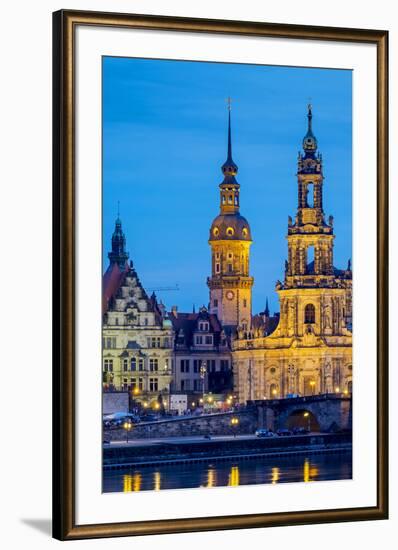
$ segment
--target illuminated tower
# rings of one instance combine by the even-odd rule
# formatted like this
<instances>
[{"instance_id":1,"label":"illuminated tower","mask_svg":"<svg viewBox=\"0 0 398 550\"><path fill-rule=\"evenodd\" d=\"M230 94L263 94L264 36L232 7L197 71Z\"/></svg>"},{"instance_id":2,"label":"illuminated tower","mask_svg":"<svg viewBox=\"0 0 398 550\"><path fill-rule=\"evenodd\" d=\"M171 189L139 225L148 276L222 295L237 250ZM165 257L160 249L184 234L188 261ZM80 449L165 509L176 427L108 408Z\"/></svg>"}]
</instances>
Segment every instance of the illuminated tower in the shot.
<instances>
[{"instance_id":1,"label":"illuminated tower","mask_svg":"<svg viewBox=\"0 0 398 550\"><path fill-rule=\"evenodd\" d=\"M298 189L298 206L294 224L290 216L288 222L288 259L285 266L285 282L277 285L281 308L279 329L280 335L291 336L302 336L307 333L318 335L344 335L351 318L351 284L352 276L350 265L347 270L338 270L333 265L333 217L330 215L326 223L323 208L323 184L322 157L317 151L317 141L312 129L312 108L309 104L307 113L308 125L307 132L303 139L303 152L299 152L297 177Z\"/></svg>"},{"instance_id":2,"label":"illuminated tower","mask_svg":"<svg viewBox=\"0 0 398 550\"><path fill-rule=\"evenodd\" d=\"M228 153L226 162L222 165L223 181L219 186L220 192L220 213L213 221L210 230L209 244L211 248L212 260L212 274L207 281L210 291L210 312L217 314L223 326L240 326L245 329L250 328L251 312L251 291L253 284L253 278L249 276L249 258L252 241L250 227L247 221L239 212L240 198L240 186L235 177L239 169L232 159L231 126L231 108L229 100L228 119Z\"/></svg>"}]
</instances>

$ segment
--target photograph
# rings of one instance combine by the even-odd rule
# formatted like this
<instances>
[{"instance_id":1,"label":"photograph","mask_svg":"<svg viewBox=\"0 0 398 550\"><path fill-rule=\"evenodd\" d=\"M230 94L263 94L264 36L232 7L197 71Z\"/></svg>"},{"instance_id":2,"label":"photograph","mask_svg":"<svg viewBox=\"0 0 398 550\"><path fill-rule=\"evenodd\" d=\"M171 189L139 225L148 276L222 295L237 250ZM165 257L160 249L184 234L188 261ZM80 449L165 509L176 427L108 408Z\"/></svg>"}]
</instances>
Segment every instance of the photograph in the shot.
<instances>
[{"instance_id":1,"label":"photograph","mask_svg":"<svg viewBox=\"0 0 398 550\"><path fill-rule=\"evenodd\" d=\"M361 375L353 361L353 326L352 287L353 273L352 232L353 70L303 66L139 58L103 55L101 59L102 205L102 364L97 367L102 381L102 493L227 488L249 485L345 481L352 481L353 382Z\"/></svg>"}]
</instances>

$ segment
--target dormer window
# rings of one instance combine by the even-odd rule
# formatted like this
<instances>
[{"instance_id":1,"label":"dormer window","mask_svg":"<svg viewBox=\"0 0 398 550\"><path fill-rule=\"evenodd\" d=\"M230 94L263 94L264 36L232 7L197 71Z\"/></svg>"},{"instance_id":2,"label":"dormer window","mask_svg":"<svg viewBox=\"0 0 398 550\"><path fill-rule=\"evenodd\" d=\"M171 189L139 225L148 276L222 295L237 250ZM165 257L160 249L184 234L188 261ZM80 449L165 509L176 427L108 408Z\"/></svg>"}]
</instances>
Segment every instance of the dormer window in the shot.
<instances>
[{"instance_id":1,"label":"dormer window","mask_svg":"<svg viewBox=\"0 0 398 550\"><path fill-rule=\"evenodd\" d=\"M199 330L203 332L207 332L209 329L209 323L207 322L200 322L199 325Z\"/></svg>"}]
</instances>

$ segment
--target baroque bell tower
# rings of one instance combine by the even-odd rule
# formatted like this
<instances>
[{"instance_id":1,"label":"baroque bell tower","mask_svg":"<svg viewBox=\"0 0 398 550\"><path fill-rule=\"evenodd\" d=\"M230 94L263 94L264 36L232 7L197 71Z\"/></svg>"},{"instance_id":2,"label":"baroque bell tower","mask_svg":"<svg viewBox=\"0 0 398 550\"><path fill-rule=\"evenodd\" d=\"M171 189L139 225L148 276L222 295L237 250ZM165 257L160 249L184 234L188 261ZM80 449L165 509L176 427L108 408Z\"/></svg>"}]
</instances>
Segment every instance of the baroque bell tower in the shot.
<instances>
[{"instance_id":1,"label":"baroque bell tower","mask_svg":"<svg viewBox=\"0 0 398 550\"><path fill-rule=\"evenodd\" d=\"M249 274L249 259L252 240L250 227L247 221L240 213L240 186L235 177L238 171L238 167L232 159L231 116L231 103L229 98L228 103L228 149L226 162L222 165L223 181L219 184L220 194L220 213L214 220L210 229L209 244L211 248L211 259L212 273L207 282L210 292L210 312L216 314L223 326L243 327L246 331L250 326L251 318L251 295L253 283L253 279Z\"/></svg>"},{"instance_id":2,"label":"baroque bell tower","mask_svg":"<svg viewBox=\"0 0 398 550\"><path fill-rule=\"evenodd\" d=\"M307 123L307 132L303 139L303 152L299 152L297 177L298 191L298 204L295 222L289 215L288 222L288 259L285 263L285 276L283 284L278 281L276 289L279 295L281 311L280 315L279 332L286 336L300 336L311 334L319 336L328 335L341 335L345 333L351 317L351 285L352 277L350 261L347 270L339 270L334 267L333 254L334 235L333 230L333 217L329 215L328 222L325 221L323 206L323 183L324 179L321 154L317 152L318 144L312 128L312 106L308 104Z\"/></svg>"}]
</instances>

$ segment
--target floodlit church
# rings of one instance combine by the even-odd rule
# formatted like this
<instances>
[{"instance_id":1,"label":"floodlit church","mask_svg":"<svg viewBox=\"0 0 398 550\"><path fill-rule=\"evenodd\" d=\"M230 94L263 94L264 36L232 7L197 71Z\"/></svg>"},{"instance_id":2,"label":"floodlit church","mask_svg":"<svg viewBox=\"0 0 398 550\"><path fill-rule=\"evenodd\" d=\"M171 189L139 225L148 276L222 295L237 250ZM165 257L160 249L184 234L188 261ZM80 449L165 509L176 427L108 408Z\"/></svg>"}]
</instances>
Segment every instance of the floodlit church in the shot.
<instances>
[{"instance_id":1,"label":"floodlit church","mask_svg":"<svg viewBox=\"0 0 398 550\"><path fill-rule=\"evenodd\" d=\"M261 327L247 326L241 314L237 337L233 343L233 363L234 389L240 402L256 399L268 399L336 392L352 393L352 275L350 262L345 270L334 268L333 257L334 236L332 215L326 222L323 207L323 182L322 157L318 152L317 140L312 129L312 107L308 106L308 129L303 141L303 152L299 152L297 178L298 202L297 211L294 221L289 215L287 236L288 252L283 283L277 280L276 287L280 304L279 324L271 334L266 335ZM248 277L243 300L250 305L251 281L247 269L243 274ZM242 312L242 303L235 302L238 310ZM230 289L226 290L225 296L228 300ZM248 265L248 244L245 259ZM214 299L220 301L219 297L214 294ZM230 188L235 189L231 183Z\"/></svg>"}]
</instances>

